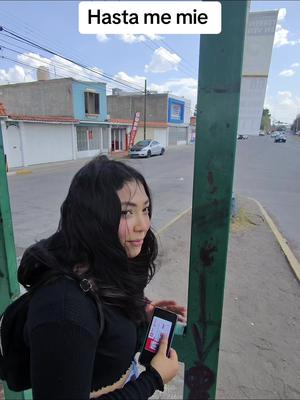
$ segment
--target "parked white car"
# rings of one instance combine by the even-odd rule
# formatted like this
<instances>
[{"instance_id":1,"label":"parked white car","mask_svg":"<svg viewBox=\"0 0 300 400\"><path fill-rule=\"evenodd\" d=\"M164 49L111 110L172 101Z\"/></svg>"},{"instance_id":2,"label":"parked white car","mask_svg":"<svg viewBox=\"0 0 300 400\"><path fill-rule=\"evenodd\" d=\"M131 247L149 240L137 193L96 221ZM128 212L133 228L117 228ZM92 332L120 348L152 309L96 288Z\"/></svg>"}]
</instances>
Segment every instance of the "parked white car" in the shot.
<instances>
[{"instance_id":1,"label":"parked white car","mask_svg":"<svg viewBox=\"0 0 300 400\"><path fill-rule=\"evenodd\" d=\"M154 155L163 155L165 151L165 149L158 141L150 139L146 139L148 140L143 140L138 142L134 145L131 148L128 153L128 154L131 158L138 157L146 157L148 158Z\"/></svg>"}]
</instances>

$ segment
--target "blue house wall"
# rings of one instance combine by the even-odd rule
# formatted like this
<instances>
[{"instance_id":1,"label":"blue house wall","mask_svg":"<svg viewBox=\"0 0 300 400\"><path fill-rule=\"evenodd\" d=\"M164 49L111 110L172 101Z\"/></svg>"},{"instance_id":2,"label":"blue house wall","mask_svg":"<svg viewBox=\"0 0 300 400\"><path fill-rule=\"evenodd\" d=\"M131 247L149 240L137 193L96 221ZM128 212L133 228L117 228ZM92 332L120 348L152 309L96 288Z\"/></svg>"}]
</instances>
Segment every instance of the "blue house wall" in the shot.
<instances>
[{"instance_id":1,"label":"blue house wall","mask_svg":"<svg viewBox=\"0 0 300 400\"><path fill-rule=\"evenodd\" d=\"M106 84L98 82L83 82L73 81L72 84L73 102L73 106L74 118L78 119L82 121L95 121L104 122L107 118L107 109L106 88ZM91 116L85 114L85 98L84 93L89 91L99 94L99 115Z\"/></svg>"}]
</instances>

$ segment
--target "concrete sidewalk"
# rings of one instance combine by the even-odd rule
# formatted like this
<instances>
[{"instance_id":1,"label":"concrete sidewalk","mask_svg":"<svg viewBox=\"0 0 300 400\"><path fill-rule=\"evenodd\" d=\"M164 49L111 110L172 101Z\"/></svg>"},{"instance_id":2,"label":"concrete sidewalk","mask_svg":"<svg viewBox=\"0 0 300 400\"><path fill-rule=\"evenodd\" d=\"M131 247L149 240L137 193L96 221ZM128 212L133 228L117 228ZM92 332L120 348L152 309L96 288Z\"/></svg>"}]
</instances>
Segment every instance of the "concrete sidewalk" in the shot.
<instances>
[{"instance_id":1,"label":"concrete sidewalk","mask_svg":"<svg viewBox=\"0 0 300 400\"><path fill-rule=\"evenodd\" d=\"M80 158L73 160L62 161L39 164L31 165L25 167L21 167L9 168L7 172L8 177L9 176L16 175L25 175L33 173L36 170L43 169L51 167L55 167L63 165L77 164L82 165L91 160L92 156L87 158ZM108 154L103 154L106 155L111 159L122 160L120 159L128 158L128 151L115 151L117 152L112 152Z\"/></svg>"},{"instance_id":2,"label":"concrete sidewalk","mask_svg":"<svg viewBox=\"0 0 300 400\"><path fill-rule=\"evenodd\" d=\"M238 198L239 213L236 221L232 224L229 247L224 302L217 391L217 399L300 399L300 296L299 283L266 220L257 204L252 199ZM188 269L191 219L190 211L161 234L162 254L160 260L160 268L147 290L147 296L152 299L174 299L183 304L187 304ZM183 366L179 375L166 389L164 393L157 392L152 398L159 399L181 399L183 384Z\"/></svg>"}]
</instances>

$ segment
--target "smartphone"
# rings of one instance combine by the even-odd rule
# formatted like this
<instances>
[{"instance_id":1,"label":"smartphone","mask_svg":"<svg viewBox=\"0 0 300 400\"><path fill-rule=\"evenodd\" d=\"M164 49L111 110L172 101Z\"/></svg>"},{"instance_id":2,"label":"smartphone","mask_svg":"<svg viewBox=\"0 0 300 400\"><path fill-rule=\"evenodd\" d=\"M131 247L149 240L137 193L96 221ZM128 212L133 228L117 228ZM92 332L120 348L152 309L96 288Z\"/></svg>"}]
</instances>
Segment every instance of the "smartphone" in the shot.
<instances>
[{"instance_id":1,"label":"smartphone","mask_svg":"<svg viewBox=\"0 0 300 400\"><path fill-rule=\"evenodd\" d=\"M145 340L139 359L140 364L145 366L149 365L153 357L154 357L158 350L161 337L164 333L168 337L168 341L167 354L168 354L173 339L174 331L176 324L177 320L177 316L175 313L156 307L153 314L152 319L149 325Z\"/></svg>"}]
</instances>

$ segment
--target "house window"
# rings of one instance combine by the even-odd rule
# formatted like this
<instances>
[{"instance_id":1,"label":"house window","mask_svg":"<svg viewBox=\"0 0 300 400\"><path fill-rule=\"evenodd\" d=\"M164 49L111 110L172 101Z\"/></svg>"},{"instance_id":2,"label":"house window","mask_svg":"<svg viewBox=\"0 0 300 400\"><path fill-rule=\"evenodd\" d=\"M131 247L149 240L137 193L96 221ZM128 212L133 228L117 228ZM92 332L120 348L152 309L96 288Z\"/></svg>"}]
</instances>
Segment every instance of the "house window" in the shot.
<instances>
[{"instance_id":1,"label":"house window","mask_svg":"<svg viewBox=\"0 0 300 400\"><path fill-rule=\"evenodd\" d=\"M85 99L85 113L88 114L99 114L99 95L98 93L90 92L86 92L84 93Z\"/></svg>"}]
</instances>

